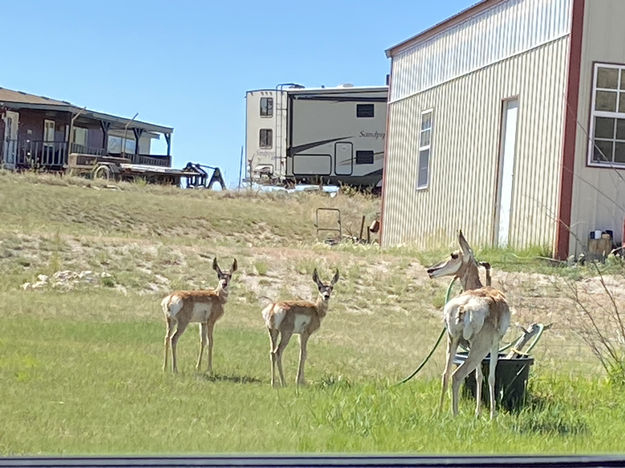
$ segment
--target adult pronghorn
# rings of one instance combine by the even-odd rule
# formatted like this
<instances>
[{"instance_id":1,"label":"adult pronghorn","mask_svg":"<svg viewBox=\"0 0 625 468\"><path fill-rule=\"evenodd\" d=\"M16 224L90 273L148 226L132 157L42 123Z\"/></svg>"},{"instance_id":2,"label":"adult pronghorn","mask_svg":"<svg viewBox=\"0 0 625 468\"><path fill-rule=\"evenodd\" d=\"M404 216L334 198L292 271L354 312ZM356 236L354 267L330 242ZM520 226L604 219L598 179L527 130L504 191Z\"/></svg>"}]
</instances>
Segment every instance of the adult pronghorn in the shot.
<instances>
[{"instance_id":1,"label":"adult pronghorn","mask_svg":"<svg viewBox=\"0 0 625 468\"><path fill-rule=\"evenodd\" d=\"M173 372L177 372L176 346L180 337L184 332L189 323L196 322L200 324L200 349L196 369L200 370L203 353L208 341L208 373L212 372L212 362L213 332L216 321L224 315L224 307L228 298L228 288L232 275L237 269L237 262L235 258L230 271L223 272L218 265L216 257L213 262L213 268L217 273L219 283L217 289L181 291L174 291L162 300L161 305L166 319L167 327L164 346L164 357L163 370L166 370L168 357L168 349L171 348Z\"/></svg>"},{"instance_id":2,"label":"adult pronghorn","mask_svg":"<svg viewBox=\"0 0 625 468\"><path fill-rule=\"evenodd\" d=\"M450 258L426 270L430 277L453 276L459 279L464 290L462 294L451 300L444 307L444 319L447 330L447 342L446 365L442 379L442 391L440 401L439 412L442 408L455 353L461 341L468 342L469 352L466 360L452 374L452 411L455 416L458 412L459 388L462 382L471 371L476 370L476 395L477 399L476 416L480 413L482 376L481 362L490 351L489 377L490 415L491 419L495 417L495 373L498 357L499 343L506 332L510 322L510 310L503 293L489 286L483 287L478 275L478 266L471 248L460 230L457 238L461 249L452 253Z\"/></svg>"},{"instance_id":3,"label":"adult pronghorn","mask_svg":"<svg viewBox=\"0 0 625 468\"><path fill-rule=\"evenodd\" d=\"M295 384L300 385L305 383L304 372L304 367L307 351L307 342L311 334L320 328L321 322L327 313L330 297L334 286L339 278L338 268L331 282L327 284L322 283L315 268L312 278L318 287L319 295L316 302L296 300L283 301L270 304L263 309L262 315L270 337L271 379L271 385L275 387L275 367L278 367L281 384L286 386L282 364L282 354L293 334L300 334L300 350L298 370ZM277 342L279 334L281 338L279 345Z\"/></svg>"}]
</instances>

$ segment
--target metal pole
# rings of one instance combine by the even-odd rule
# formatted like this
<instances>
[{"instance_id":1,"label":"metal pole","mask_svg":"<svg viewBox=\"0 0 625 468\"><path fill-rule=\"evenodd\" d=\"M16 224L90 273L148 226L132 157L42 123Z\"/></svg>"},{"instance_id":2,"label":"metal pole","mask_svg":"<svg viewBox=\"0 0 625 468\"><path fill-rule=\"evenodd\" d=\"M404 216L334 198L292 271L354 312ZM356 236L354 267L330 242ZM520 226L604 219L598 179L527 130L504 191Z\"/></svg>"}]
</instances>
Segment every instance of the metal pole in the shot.
<instances>
[{"instance_id":1,"label":"metal pole","mask_svg":"<svg viewBox=\"0 0 625 468\"><path fill-rule=\"evenodd\" d=\"M241 188L242 178L243 158L243 146L241 146L240 161L240 167L239 176L238 189L240 189Z\"/></svg>"},{"instance_id":2,"label":"metal pole","mask_svg":"<svg viewBox=\"0 0 625 468\"><path fill-rule=\"evenodd\" d=\"M71 151L72 135L73 128L74 126L74 122L78 116L80 116L85 110L86 112L86 107L81 108L76 114L71 117L70 121L68 134L67 139L67 158L68 158Z\"/></svg>"},{"instance_id":3,"label":"metal pole","mask_svg":"<svg viewBox=\"0 0 625 468\"><path fill-rule=\"evenodd\" d=\"M128 126L133 122L138 115L138 111L126 124L124 128L124 135L122 141L122 149L121 147L122 153L122 157L125 157L125 144ZM135 143L138 144L138 142Z\"/></svg>"}]
</instances>

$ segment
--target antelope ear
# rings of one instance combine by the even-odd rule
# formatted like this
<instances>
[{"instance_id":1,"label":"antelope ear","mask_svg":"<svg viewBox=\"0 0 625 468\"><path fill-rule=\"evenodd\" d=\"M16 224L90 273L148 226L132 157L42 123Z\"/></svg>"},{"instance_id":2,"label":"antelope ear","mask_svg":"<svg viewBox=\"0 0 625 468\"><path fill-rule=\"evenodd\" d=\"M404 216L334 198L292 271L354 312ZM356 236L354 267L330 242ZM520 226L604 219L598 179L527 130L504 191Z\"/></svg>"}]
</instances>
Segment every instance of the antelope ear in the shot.
<instances>
[{"instance_id":1,"label":"antelope ear","mask_svg":"<svg viewBox=\"0 0 625 468\"><path fill-rule=\"evenodd\" d=\"M316 267L313 272L312 279L318 286L320 282L318 275Z\"/></svg>"},{"instance_id":2,"label":"antelope ear","mask_svg":"<svg viewBox=\"0 0 625 468\"><path fill-rule=\"evenodd\" d=\"M473 258L473 252L471 248L465 238L461 230L459 230L458 239L459 244L463 254L463 260L468 260L469 257Z\"/></svg>"},{"instance_id":3,"label":"antelope ear","mask_svg":"<svg viewBox=\"0 0 625 468\"><path fill-rule=\"evenodd\" d=\"M334 285L339 279L339 270L337 269L333 278L331 282L331 285Z\"/></svg>"},{"instance_id":4,"label":"antelope ear","mask_svg":"<svg viewBox=\"0 0 625 468\"><path fill-rule=\"evenodd\" d=\"M233 261L232 267L231 269L231 273L234 273L237 269L237 262L236 257Z\"/></svg>"}]
</instances>

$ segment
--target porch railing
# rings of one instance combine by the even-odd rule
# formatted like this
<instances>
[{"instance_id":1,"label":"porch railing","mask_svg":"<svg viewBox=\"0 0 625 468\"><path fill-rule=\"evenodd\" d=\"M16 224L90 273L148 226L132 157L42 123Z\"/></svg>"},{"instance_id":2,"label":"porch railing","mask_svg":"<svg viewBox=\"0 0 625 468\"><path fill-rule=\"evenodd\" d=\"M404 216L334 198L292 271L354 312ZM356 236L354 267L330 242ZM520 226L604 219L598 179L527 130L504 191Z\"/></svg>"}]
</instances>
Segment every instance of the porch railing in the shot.
<instances>
[{"instance_id":1,"label":"porch railing","mask_svg":"<svg viewBox=\"0 0 625 468\"><path fill-rule=\"evenodd\" d=\"M105 155L106 153L105 149L101 147L96 147L83 145L76 143L71 143L71 149L70 153L78 153L96 155Z\"/></svg>"},{"instance_id":2,"label":"porch railing","mask_svg":"<svg viewBox=\"0 0 625 468\"><path fill-rule=\"evenodd\" d=\"M67 142L61 141L50 142L38 140L30 140L11 139L0 142L0 161L9 167L22 168L37 168L55 170L60 170L67 166L68 159ZM171 167L171 156L164 155L130 154L109 153L103 148L70 143L71 152L98 155L122 156L137 164L165 167Z\"/></svg>"},{"instance_id":3,"label":"porch railing","mask_svg":"<svg viewBox=\"0 0 625 468\"><path fill-rule=\"evenodd\" d=\"M50 142L27 140L29 141L18 141L17 150L16 166L23 168L48 168L61 169L67 161L67 144L64 142Z\"/></svg>"}]
</instances>

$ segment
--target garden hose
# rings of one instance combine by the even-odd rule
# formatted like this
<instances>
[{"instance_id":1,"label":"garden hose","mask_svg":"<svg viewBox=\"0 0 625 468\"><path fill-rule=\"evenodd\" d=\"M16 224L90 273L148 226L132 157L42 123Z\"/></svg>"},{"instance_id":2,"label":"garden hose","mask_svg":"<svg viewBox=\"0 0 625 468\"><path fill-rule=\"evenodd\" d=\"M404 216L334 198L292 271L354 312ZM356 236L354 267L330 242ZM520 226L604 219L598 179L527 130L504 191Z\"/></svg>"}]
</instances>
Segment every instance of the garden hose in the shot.
<instances>
[{"instance_id":1,"label":"garden hose","mask_svg":"<svg viewBox=\"0 0 625 468\"><path fill-rule=\"evenodd\" d=\"M412 379L423 367L429 360L440 343L446 331L446 327L443 328L436 342L430 352L426 357L414 371L408 376L397 383L397 385L405 383ZM447 289L445 297L445 305L449 300L450 296L452 287L456 280L455 276L451 281Z\"/></svg>"}]
</instances>

